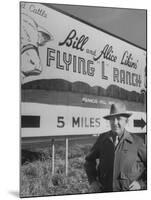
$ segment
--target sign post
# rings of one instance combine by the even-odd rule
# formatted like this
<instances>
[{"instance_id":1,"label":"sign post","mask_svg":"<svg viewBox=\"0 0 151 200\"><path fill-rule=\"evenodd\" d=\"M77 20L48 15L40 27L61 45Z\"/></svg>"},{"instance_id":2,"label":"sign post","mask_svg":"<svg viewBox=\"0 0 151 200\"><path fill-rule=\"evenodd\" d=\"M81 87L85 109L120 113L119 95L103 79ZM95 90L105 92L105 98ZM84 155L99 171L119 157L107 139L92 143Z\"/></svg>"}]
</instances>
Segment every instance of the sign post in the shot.
<instances>
[{"instance_id":1,"label":"sign post","mask_svg":"<svg viewBox=\"0 0 151 200\"><path fill-rule=\"evenodd\" d=\"M67 177L68 174L68 137L66 137L66 148L65 161L65 173Z\"/></svg>"},{"instance_id":2,"label":"sign post","mask_svg":"<svg viewBox=\"0 0 151 200\"><path fill-rule=\"evenodd\" d=\"M54 169L55 155L55 150L54 139L52 139L52 176L54 173Z\"/></svg>"}]
</instances>

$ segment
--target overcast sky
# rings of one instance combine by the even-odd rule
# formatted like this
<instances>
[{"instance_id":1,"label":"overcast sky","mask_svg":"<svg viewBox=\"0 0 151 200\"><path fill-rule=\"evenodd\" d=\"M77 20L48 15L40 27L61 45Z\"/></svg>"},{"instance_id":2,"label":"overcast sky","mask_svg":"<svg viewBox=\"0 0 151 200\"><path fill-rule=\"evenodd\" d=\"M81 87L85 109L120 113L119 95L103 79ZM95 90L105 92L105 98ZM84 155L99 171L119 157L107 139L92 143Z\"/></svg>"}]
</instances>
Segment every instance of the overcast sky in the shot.
<instances>
[{"instance_id":1,"label":"overcast sky","mask_svg":"<svg viewBox=\"0 0 151 200\"><path fill-rule=\"evenodd\" d=\"M62 10L65 12L75 16L84 20L85 21L90 23L107 31L124 39L141 47L146 49L146 10L130 9L111 8L99 7L79 6L52 4L53 6Z\"/></svg>"}]
</instances>

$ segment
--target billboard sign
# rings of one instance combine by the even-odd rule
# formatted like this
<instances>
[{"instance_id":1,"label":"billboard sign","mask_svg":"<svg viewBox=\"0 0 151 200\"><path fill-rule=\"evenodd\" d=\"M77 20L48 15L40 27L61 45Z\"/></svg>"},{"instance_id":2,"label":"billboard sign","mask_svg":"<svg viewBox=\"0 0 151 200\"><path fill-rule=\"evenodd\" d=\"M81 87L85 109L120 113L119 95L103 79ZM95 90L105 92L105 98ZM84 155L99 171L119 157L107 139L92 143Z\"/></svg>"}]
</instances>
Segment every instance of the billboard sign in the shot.
<instances>
[{"instance_id":1,"label":"billboard sign","mask_svg":"<svg viewBox=\"0 0 151 200\"><path fill-rule=\"evenodd\" d=\"M146 66L146 51L129 43L74 18L64 14L54 9L38 3L27 3L21 2L21 71L22 97L22 103L21 110L23 116L29 116L31 115L40 116L40 125L36 127L22 127L22 137L53 135L92 134L103 132L109 129L109 125L102 117L109 112L109 106L112 99L108 101L103 100L105 106L94 106L98 100L100 94L110 98L115 97L114 101L118 100L118 95L125 100L136 100L139 104L137 112L137 116L141 119L145 120L145 106L142 98L142 91L146 92L146 78L145 74ZM77 93L77 97L81 93L81 105L78 101L73 105L73 98L69 102L69 97L72 92ZM146 128L134 128L134 124L130 122L129 127L132 131L139 132L145 132ZM49 94L55 89L58 91L51 102L52 98ZM135 113L132 118L136 115L136 109L130 108L131 111ZM41 93L42 90L47 92L44 97ZM64 103L60 102L57 98L61 98ZM66 91L65 95L61 95L63 91ZM84 95L85 93L89 94L86 98ZM35 89L37 96L35 96Z\"/></svg>"}]
</instances>

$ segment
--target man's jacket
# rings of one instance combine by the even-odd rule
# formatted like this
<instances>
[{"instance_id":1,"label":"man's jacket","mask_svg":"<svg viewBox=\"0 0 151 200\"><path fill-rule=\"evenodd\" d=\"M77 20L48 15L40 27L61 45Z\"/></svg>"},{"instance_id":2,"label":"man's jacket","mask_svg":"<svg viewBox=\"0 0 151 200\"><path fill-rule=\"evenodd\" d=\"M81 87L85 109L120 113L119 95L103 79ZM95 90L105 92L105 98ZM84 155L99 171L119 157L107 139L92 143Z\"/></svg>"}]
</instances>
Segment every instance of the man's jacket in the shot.
<instances>
[{"instance_id":1,"label":"man's jacket","mask_svg":"<svg viewBox=\"0 0 151 200\"><path fill-rule=\"evenodd\" d=\"M138 181L142 189L146 189L146 161L146 146L143 139L139 135L130 133L126 131L124 132L123 136L120 140L119 144L115 148L114 146L112 136L112 131L100 135L95 143L92 148L90 152L86 157L85 168L88 178L90 185L94 181L98 180L101 184L103 188L102 192L117 191L122 191L129 190L129 185L134 181Z\"/></svg>"}]
</instances>

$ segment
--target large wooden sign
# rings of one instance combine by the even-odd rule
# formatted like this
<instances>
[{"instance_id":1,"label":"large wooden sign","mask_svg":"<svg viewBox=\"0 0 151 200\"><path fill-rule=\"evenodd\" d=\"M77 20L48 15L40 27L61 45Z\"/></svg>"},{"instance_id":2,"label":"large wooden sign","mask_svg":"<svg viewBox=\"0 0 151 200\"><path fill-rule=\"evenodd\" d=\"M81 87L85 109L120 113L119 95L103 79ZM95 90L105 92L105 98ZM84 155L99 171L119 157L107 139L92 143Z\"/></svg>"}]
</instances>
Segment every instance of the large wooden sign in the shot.
<instances>
[{"instance_id":1,"label":"large wooden sign","mask_svg":"<svg viewBox=\"0 0 151 200\"><path fill-rule=\"evenodd\" d=\"M51 136L56 135L97 134L103 132L109 129L109 125L107 121L103 119L103 116L109 113L109 109L111 102L115 102L119 100L133 101L134 107L128 106L130 111L134 113L131 118L128 127L132 132L146 132L146 126L141 124L146 122L144 93L146 92L146 51L129 43L98 29L53 9L37 3L21 3L21 69L22 101L21 109L22 119L22 137ZM73 92L76 98L69 98ZM52 94L53 90L57 91L56 95ZM104 96L102 100L99 96Z\"/></svg>"}]
</instances>

